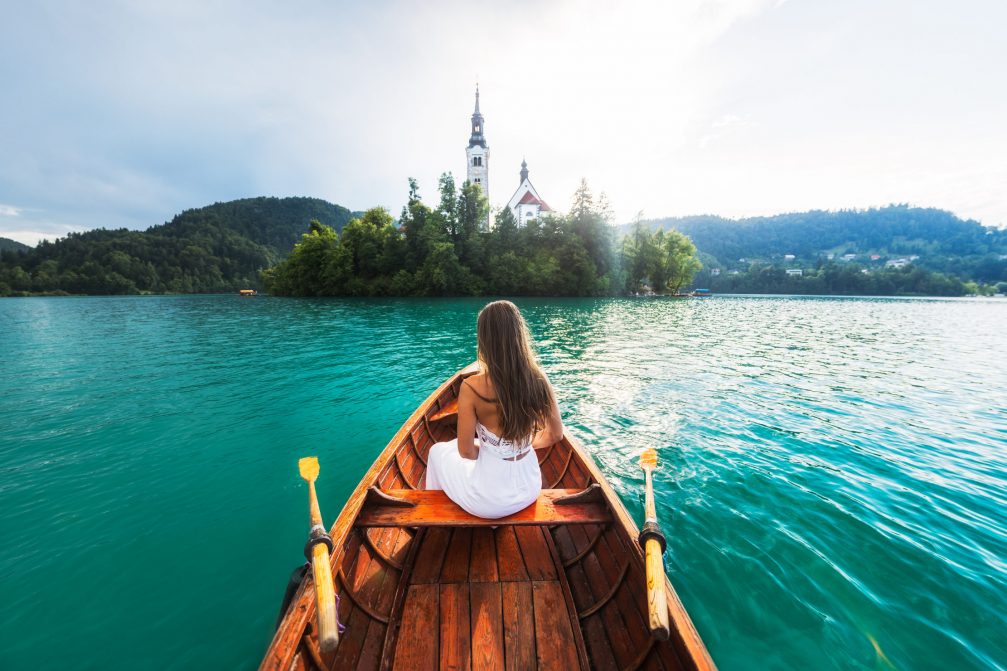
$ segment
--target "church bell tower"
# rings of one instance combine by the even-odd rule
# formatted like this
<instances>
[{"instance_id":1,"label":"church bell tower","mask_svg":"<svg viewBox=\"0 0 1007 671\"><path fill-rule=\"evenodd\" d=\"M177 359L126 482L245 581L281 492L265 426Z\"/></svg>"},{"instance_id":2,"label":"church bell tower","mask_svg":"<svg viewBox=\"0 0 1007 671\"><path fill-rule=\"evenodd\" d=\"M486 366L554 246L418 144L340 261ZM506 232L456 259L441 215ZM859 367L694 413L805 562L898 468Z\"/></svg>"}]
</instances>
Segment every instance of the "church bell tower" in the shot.
<instances>
[{"instance_id":1,"label":"church bell tower","mask_svg":"<svg viewBox=\"0 0 1007 671\"><path fill-rule=\"evenodd\" d=\"M477 83L475 95L475 108L471 118L471 133L468 145L466 149L467 165L467 180L472 183L480 185L484 194L488 199L488 171L489 149L486 143L484 132L484 120L479 107L479 91Z\"/></svg>"}]
</instances>

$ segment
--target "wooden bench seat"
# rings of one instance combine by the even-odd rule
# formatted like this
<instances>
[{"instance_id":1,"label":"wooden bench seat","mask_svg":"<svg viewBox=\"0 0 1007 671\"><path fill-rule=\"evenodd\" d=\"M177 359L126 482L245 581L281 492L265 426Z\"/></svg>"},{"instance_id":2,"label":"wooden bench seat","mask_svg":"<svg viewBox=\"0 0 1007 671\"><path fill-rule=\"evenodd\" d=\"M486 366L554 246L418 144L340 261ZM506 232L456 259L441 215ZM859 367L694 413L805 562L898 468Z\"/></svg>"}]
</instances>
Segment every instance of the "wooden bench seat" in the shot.
<instances>
[{"instance_id":1,"label":"wooden bench seat","mask_svg":"<svg viewBox=\"0 0 1007 671\"><path fill-rule=\"evenodd\" d=\"M458 398L453 398L442 408L430 416L430 421L438 421L443 419L456 417L458 410Z\"/></svg>"},{"instance_id":2,"label":"wooden bench seat","mask_svg":"<svg viewBox=\"0 0 1007 671\"><path fill-rule=\"evenodd\" d=\"M605 523L613 520L610 511L606 505L599 485L595 484L585 489L544 489L535 503L513 515L496 519L479 518L466 512L439 490L382 490L372 487L355 522L359 527L470 527L504 525L543 525Z\"/></svg>"}]
</instances>

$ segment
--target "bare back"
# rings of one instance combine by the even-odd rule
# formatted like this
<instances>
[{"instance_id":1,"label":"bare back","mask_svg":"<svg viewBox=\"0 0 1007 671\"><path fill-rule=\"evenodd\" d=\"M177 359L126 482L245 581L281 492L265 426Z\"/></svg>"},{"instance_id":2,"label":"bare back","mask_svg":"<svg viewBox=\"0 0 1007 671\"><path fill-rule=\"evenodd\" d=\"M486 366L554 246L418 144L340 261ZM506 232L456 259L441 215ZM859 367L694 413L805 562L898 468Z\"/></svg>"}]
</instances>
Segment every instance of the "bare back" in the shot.
<instances>
[{"instance_id":1,"label":"bare back","mask_svg":"<svg viewBox=\"0 0 1007 671\"><path fill-rule=\"evenodd\" d=\"M480 373L465 379L464 384L468 385L473 392L473 401L476 420L495 434L500 435L502 428L500 424L500 409L496 393L491 381L486 373Z\"/></svg>"},{"instance_id":2,"label":"bare back","mask_svg":"<svg viewBox=\"0 0 1007 671\"><path fill-rule=\"evenodd\" d=\"M498 436L502 434L500 406L497 397L496 392L488 375L484 372L465 378L459 395L458 432L459 439L458 448L464 458L475 459L478 451L473 438L477 422ZM533 447L537 448L547 446L562 439L563 435L563 426L558 406L553 393L552 407L545 418L545 426L533 438Z\"/></svg>"}]
</instances>

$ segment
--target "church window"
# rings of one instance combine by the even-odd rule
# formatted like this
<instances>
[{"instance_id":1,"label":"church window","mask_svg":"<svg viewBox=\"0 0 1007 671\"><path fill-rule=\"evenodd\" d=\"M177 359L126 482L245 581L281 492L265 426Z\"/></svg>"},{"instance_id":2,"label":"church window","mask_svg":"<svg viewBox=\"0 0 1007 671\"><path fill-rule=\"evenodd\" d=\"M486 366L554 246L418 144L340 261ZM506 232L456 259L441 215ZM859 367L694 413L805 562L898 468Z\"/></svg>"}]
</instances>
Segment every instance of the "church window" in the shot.
<instances>
[{"instance_id":1,"label":"church window","mask_svg":"<svg viewBox=\"0 0 1007 671\"><path fill-rule=\"evenodd\" d=\"M478 184L481 183L481 178L476 177L474 181Z\"/></svg>"}]
</instances>

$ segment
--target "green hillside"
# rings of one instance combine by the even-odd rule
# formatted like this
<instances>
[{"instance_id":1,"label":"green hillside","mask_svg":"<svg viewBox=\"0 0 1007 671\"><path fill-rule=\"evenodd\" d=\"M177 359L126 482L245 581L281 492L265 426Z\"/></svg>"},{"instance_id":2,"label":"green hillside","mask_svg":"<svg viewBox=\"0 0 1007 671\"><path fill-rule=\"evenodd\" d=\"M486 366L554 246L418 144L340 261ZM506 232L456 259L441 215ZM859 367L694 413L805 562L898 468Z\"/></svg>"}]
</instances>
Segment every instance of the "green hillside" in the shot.
<instances>
[{"instance_id":1,"label":"green hillside","mask_svg":"<svg viewBox=\"0 0 1007 671\"><path fill-rule=\"evenodd\" d=\"M162 231L167 235L185 237L195 236L209 228L226 228L254 242L271 248L285 257L306 231L311 220L317 220L340 231L354 214L347 209L318 198L298 197L279 198L273 197L257 197L226 202L184 211L165 225L152 228L148 232Z\"/></svg>"},{"instance_id":2,"label":"green hillside","mask_svg":"<svg viewBox=\"0 0 1007 671\"><path fill-rule=\"evenodd\" d=\"M73 294L125 294L143 292L173 292L188 293L233 291L239 288L258 286L258 274L287 255L314 218L340 231L353 214L345 208L314 198L283 198L261 197L215 204L182 212L169 222L142 231L101 229L71 234L54 242L43 242L33 249L0 252L0 295L21 292L65 292Z\"/></svg>"},{"instance_id":3,"label":"green hillside","mask_svg":"<svg viewBox=\"0 0 1007 671\"><path fill-rule=\"evenodd\" d=\"M643 223L654 229L676 229L690 237L701 253L707 270L745 271L754 263L781 267L808 268L824 263L854 263L870 270L903 259L919 267L979 282L993 283L1007 280L1007 231L983 226L975 221L961 219L949 212L937 209L893 205L887 207L867 210L817 211L733 220L712 216L697 216L652 220Z\"/></svg>"},{"instance_id":4,"label":"green hillside","mask_svg":"<svg viewBox=\"0 0 1007 671\"><path fill-rule=\"evenodd\" d=\"M8 238L0 237L0 252L5 251L26 251L30 249L29 246L14 240Z\"/></svg>"},{"instance_id":5,"label":"green hillside","mask_svg":"<svg viewBox=\"0 0 1007 671\"><path fill-rule=\"evenodd\" d=\"M715 292L776 293L960 295L1007 288L1007 231L986 227L941 210L898 206L859 211L816 211L738 220L701 216L646 221L643 230L676 229L693 239L703 265L694 282ZM232 292L240 288L260 288L260 272L278 265L302 239L313 219L339 233L355 213L319 199L262 197L219 203L182 212L168 222L143 231L97 229L30 247L0 248L0 295L35 293L103 294ZM454 212L432 212L431 221L442 221L463 268L468 268L472 286L433 289L421 283L452 274L443 268L425 268L419 248L440 240L440 228L405 227L389 238L407 245L402 267L416 276L417 285L389 272L384 285L354 267L355 280L336 293L476 293L496 287L497 292L539 294L619 293L639 276L654 274L639 265L640 234L636 232L621 244L614 238L593 255L610 259L614 267L595 273L605 277L605 291L590 282L574 290L529 269L522 282L496 282L480 264L478 255L459 240ZM470 243L490 249L504 233L528 243L507 266L510 270L532 263L549 245L534 237L542 231L504 230L474 236ZM568 280L576 263L556 263L556 277ZM356 231L342 246L357 244L360 231ZM381 262L398 257L386 250ZM562 216L549 225L562 227ZM413 237L413 229L426 231Z\"/></svg>"}]
</instances>

